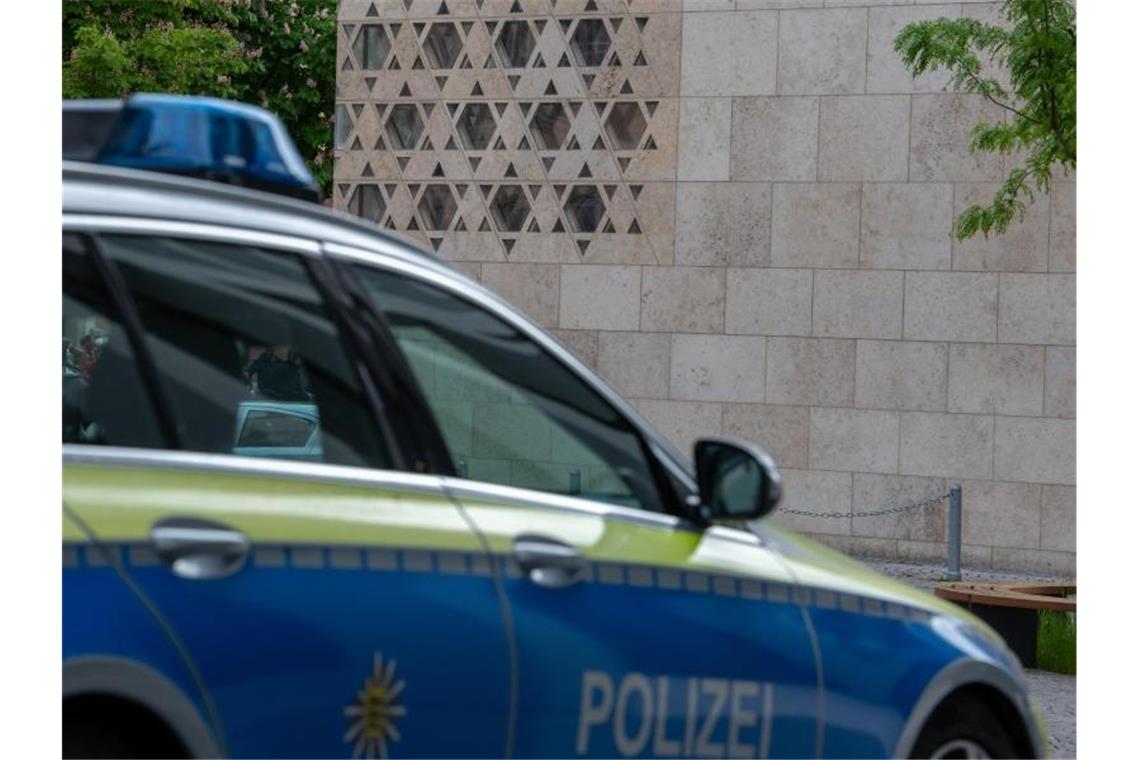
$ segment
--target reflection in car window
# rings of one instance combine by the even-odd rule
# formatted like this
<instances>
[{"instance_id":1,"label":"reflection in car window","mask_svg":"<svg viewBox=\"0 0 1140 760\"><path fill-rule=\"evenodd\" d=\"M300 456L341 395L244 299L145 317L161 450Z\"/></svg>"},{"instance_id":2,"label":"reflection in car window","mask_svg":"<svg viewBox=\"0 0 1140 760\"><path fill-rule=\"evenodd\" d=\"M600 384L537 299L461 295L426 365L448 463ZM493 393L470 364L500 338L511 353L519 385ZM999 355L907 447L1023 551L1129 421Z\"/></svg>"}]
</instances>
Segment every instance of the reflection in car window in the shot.
<instances>
[{"instance_id":1,"label":"reflection in car window","mask_svg":"<svg viewBox=\"0 0 1140 760\"><path fill-rule=\"evenodd\" d=\"M299 258L257 248L200 241L106 235L102 240L106 251L125 279L146 333L146 341L171 404L182 447L195 451L309 459L340 464L387 467L391 462L381 444L352 363L345 354L335 323L330 319ZM248 402L271 403L279 413L312 418L319 431L319 444L304 451L275 444L247 448L235 445L249 413Z\"/></svg>"},{"instance_id":2,"label":"reflection in car window","mask_svg":"<svg viewBox=\"0 0 1140 760\"><path fill-rule=\"evenodd\" d=\"M429 285L380 270L360 268L360 281L387 319L422 388L460 475L471 479L571 495L656 510L663 508L641 441L629 422L572 372L513 327L471 303Z\"/></svg>"},{"instance_id":3,"label":"reflection in car window","mask_svg":"<svg viewBox=\"0 0 1140 760\"><path fill-rule=\"evenodd\" d=\"M128 338L90 258L78 236L65 233L63 241L62 356L62 442L162 448L164 444L156 418L138 371Z\"/></svg>"},{"instance_id":4,"label":"reflection in car window","mask_svg":"<svg viewBox=\"0 0 1140 760\"><path fill-rule=\"evenodd\" d=\"M261 409L250 409L245 412L236 446L241 447L304 447L312 436L316 427L316 407L296 411L311 411L312 416L303 416L284 410L277 411Z\"/></svg>"}]
</instances>

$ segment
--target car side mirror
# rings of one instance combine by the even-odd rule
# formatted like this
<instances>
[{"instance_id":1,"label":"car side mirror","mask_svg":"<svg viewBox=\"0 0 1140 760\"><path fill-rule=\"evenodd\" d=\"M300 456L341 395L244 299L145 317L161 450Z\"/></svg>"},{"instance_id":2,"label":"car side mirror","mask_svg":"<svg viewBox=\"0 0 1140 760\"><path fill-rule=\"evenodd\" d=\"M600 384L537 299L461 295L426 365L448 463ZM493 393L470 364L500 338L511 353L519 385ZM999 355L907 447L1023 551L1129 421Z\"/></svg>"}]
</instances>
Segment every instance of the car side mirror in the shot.
<instances>
[{"instance_id":1,"label":"car side mirror","mask_svg":"<svg viewBox=\"0 0 1140 760\"><path fill-rule=\"evenodd\" d=\"M771 512L777 505L781 496L781 478L772 460L763 450L749 443L725 438L704 438L695 443L694 456L698 481L701 517L707 521L758 519Z\"/></svg>"}]
</instances>

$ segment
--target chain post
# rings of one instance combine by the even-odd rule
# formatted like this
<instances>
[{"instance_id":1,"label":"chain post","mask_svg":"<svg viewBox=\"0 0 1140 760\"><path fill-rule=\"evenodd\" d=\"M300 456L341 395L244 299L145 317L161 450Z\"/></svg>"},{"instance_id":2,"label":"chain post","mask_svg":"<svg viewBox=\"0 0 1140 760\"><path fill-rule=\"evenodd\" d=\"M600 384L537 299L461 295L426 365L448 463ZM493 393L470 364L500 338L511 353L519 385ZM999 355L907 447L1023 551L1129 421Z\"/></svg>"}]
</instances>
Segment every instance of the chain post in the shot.
<instances>
[{"instance_id":1,"label":"chain post","mask_svg":"<svg viewBox=\"0 0 1140 760\"><path fill-rule=\"evenodd\" d=\"M951 581L961 581L961 487L956 485L949 489L949 493L947 579Z\"/></svg>"}]
</instances>

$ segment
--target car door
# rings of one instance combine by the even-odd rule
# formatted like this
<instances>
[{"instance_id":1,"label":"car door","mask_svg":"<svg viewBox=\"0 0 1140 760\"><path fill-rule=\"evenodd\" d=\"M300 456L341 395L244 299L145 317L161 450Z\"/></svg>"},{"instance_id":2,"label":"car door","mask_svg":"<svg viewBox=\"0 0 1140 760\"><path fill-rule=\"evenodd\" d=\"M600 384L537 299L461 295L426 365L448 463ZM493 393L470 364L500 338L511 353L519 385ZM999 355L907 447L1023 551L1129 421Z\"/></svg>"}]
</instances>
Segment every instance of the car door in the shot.
<instances>
[{"instance_id":1,"label":"car door","mask_svg":"<svg viewBox=\"0 0 1140 760\"><path fill-rule=\"evenodd\" d=\"M517 647L517 713L513 749L519 756L808 756L818 752L820 691L815 656L794 582L779 557L752 534L727 528L700 528L667 512L676 508L667 479L640 431L597 388L556 358L529 327L472 285L402 265L403 273L359 265L356 278L384 315L415 372L462 477L446 481L502 565Z\"/></svg>"},{"instance_id":2,"label":"car door","mask_svg":"<svg viewBox=\"0 0 1140 760\"><path fill-rule=\"evenodd\" d=\"M95 363L85 400L82 444L65 447L64 503L83 528L72 549L79 569L114 556L138 594L148 600L196 671L216 715L221 745L233 756L495 756L503 754L508 735L510 667L508 642L488 556L477 536L447 495L438 476L397 471L409 458L391 445L369 396L368 381L345 345L342 322L309 278L318 250L311 244L245 235L241 243L171 236L107 233L91 236L84 255L99 257L130 323L137 325L156 413L143 398L120 398L122 369ZM315 408L321 443L316 462L291 462L234 454L236 423L242 403L252 398L249 371L254 346L283 350L258 390L267 402ZM165 420L165 449L146 439L144 448L131 448L130 417L140 408Z\"/></svg>"}]
</instances>

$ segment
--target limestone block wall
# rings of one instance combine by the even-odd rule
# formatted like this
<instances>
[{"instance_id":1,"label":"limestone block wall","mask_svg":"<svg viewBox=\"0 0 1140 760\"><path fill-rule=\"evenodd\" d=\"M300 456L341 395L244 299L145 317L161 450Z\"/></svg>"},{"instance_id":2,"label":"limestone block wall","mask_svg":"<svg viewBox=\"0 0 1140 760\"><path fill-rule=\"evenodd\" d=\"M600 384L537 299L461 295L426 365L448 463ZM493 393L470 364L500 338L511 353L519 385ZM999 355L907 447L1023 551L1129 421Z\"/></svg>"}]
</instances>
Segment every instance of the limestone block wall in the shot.
<instances>
[{"instance_id":1,"label":"limestone block wall","mask_svg":"<svg viewBox=\"0 0 1140 760\"><path fill-rule=\"evenodd\" d=\"M1004 113L983 98L946 92L942 73L911 79L891 45L905 23L944 15L996 19L997 4L803 0L343 0L339 6L337 163L334 204L419 240L519 306L600 372L665 433L686 449L701 434L726 434L752 439L771 451L786 478L786 506L819 512L861 510L921 499L958 482L964 491L965 566L1075 573L1075 178L1065 177L1005 236L957 242L950 233L955 214L994 193L1008 160L969 153L971 125ZM927 560L945 556L944 514L938 510L898 517L839 520L785 515L776 518L850 553Z\"/></svg>"}]
</instances>

